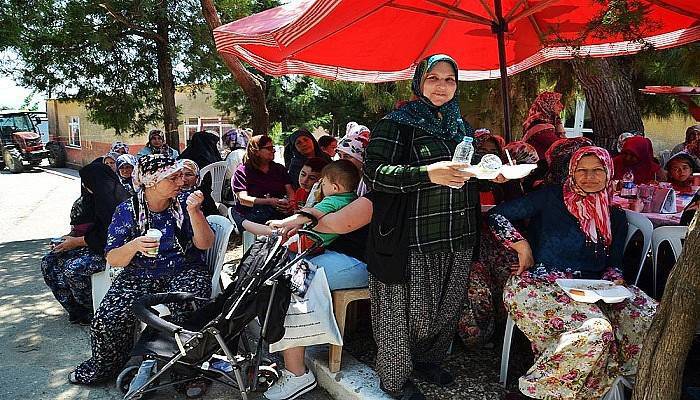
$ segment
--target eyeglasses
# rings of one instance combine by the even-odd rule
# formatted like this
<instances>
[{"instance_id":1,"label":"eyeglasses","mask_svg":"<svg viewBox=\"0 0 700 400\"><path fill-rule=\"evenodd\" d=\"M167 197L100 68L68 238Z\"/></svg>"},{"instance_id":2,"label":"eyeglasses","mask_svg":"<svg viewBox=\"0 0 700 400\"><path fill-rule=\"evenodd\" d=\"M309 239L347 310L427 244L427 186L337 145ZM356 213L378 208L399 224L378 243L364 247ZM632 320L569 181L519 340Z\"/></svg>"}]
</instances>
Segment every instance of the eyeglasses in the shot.
<instances>
[{"instance_id":1,"label":"eyeglasses","mask_svg":"<svg viewBox=\"0 0 700 400\"><path fill-rule=\"evenodd\" d=\"M272 145L270 146L261 147L260 150L264 149L267 150L271 151L275 151L274 145L273 147Z\"/></svg>"}]
</instances>

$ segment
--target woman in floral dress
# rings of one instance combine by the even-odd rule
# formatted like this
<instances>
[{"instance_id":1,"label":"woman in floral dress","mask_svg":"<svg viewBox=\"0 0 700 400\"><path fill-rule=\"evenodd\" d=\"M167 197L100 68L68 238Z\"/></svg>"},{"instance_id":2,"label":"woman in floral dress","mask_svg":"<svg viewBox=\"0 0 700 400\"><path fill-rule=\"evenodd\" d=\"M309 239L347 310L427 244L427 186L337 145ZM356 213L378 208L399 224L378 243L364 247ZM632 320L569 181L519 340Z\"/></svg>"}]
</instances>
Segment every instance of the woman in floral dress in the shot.
<instances>
[{"instance_id":1,"label":"woman in floral dress","mask_svg":"<svg viewBox=\"0 0 700 400\"><path fill-rule=\"evenodd\" d=\"M530 340L535 354L535 363L519 381L519 388L525 395L539 399L599 399L608 392L617 376L633 377L636 373L641 346L658 304L636 287L628 286L634 297L615 304L575 302L554 282L558 278L604 279L622 283L622 276L618 268L621 264L627 226L624 211L610 205L613 164L607 150L587 145L574 153L569 164L569 175L563 186L549 185L520 199L497 206L489 212L489 225L496 235L518 253L518 268L507 283L504 292L504 302L516 324ZM528 239L515 229L512 222L530 218Z\"/></svg>"}]
</instances>

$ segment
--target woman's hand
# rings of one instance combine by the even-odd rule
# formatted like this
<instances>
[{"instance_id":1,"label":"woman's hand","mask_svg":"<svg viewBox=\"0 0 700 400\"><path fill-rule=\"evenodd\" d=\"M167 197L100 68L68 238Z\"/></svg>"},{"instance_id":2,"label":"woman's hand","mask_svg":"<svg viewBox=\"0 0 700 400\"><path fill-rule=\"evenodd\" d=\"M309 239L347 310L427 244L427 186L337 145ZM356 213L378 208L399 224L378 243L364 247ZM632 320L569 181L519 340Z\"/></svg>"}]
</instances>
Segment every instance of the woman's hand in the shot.
<instances>
[{"instance_id":1,"label":"woman's hand","mask_svg":"<svg viewBox=\"0 0 700 400\"><path fill-rule=\"evenodd\" d=\"M62 242L54 247L53 252L58 253L71 250L77 248L85 246L83 238L68 236L64 236Z\"/></svg>"},{"instance_id":2,"label":"woman's hand","mask_svg":"<svg viewBox=\"0 0 700 400\"><path fill-rule=\"evenodd\" d=\"M289 200L287 199L281 198L283 199L274 199L273 206L276 210L281 212L285 214L289 214L292 210L292 206Z\"/></svg>"},{"instance_id":3,"label":"woman's hand","mask_svg":"<svg viewBox=\"0 0 700 400\"><path fill-rule=\"evenodd\" d=\"M518 256L518 265L511 268L514 274L519 275L534 265L534 259L531 248L527 240L521 240L511 245L511 248L517 252Z\"/></svg>"},{"instance_id":4,"label":"woman's hand","mask_svg":"<svg viewBox=\"0 0 700 400\"><path fill-rule=\"evenodd\" d=\"M461 187L465 181L469 180L474 174L464 171L467 168L471 165L464 163L460 163L449 161L440 161L427 166L428 175L431 182L440 185L454 187Z\"/></svg>"},{"instance_id":5,"label":"woman's hand","mask_svg":"<svg viewBox=\"0 0 700 400\"><path fill-rule=\"evenodd\" d=\"M203 202L204 198L203 194L200 190L196 190L188 196L186 200L187 208L188 212L199 211Z\"/></svg>"},{"instance_id":6,"label":"woman's hand","mask_svg":"<svg viewBox=\"0 0 700 400\"><path fill-rule=\"evenodd\" d=\"M140 252L144 254L148 253L150 250L155 249L159 247L159 241L155 238L144 236L140 236L130 241L128 244L135 253Z\"/></svg>"},{"instance_id":7,"label":"woman's hand","mask_svg":"<svg viewBox=\"0 0 700 400\"><path fill-rule=\"evenodd\" d=\"M497 183L504 183L510 180L506 178L501 174L499 172L499 174L496 178L491 180L492 182Z\"/></svg>"}]
</instances>

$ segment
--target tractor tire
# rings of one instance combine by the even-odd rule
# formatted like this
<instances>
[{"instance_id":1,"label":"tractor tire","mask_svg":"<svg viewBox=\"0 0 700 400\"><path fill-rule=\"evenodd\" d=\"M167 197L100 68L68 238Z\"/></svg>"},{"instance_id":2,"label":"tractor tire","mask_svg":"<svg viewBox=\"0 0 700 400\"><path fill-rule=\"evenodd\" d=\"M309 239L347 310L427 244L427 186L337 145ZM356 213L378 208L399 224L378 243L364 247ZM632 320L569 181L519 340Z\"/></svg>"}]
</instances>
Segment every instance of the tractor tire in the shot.
<instances>
[{"instance_id":1,"label":"tractor tire","mask_svg":"<svg viewBox=\"0 0 700 400\"><path fill-rule=\"evenodd\" d=\"M59 168L65 167L66 163L66 152L64 147L62 144L55 142L50 142L46 144L46 149L50 151L50 154L48 158L49 166Z\"/></svg>"},{"instance_id":2,"label":"tractor tire","mask_svg":"<svg viewBox=\"0 0 700 400\"><path fill-rule=\"evenodd\" d=\"M3 153L3 157L6 168L12 173L20 173L24 171L24 167L21 155L17 149L5 149Z\"/></svg>"}]
</instances>

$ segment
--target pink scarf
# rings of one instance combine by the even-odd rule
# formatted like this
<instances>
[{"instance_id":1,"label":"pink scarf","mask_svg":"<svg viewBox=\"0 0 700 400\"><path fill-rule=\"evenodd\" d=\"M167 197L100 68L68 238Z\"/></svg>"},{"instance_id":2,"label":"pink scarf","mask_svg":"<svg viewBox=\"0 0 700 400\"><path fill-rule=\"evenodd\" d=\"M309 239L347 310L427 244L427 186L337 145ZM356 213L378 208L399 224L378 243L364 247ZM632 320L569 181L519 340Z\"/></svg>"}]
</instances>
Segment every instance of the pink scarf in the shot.
<instances>
[{"instance_id":1,"label":"pink scarf","mask_svg":"<svg viewBox=\"0 0 700 400\"><path fill-rule=\"evenodd\" d=\"M564 202L569 212L577 219L582 230L588 239L594 243L598 243L599 236L603 237L605 247L611 246L612 238L610 215L610 204L612 192L611 180L614 173L613 161L606 149L593 146L587 146L581 148L574 153L569 164L569 175L563 187ZM574 179L574 173L581 158L586 155L595 155L600 159L606 170L606 183L604 189L595 193L586 193L577 185Z\"/></svg>"}]
</instances>

